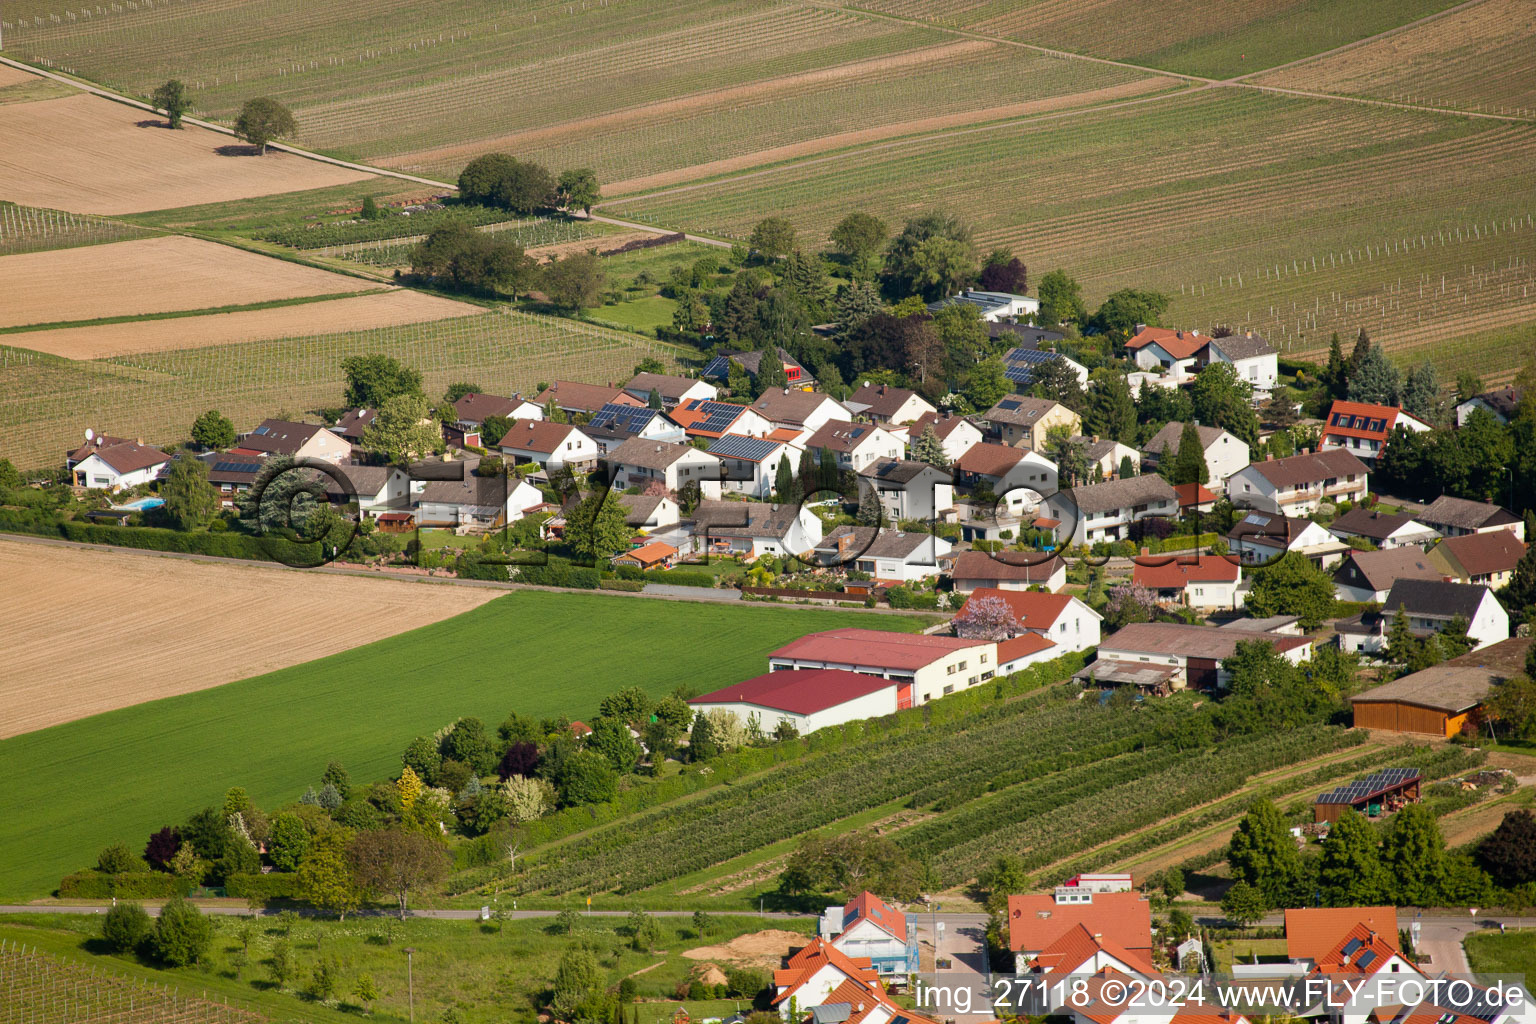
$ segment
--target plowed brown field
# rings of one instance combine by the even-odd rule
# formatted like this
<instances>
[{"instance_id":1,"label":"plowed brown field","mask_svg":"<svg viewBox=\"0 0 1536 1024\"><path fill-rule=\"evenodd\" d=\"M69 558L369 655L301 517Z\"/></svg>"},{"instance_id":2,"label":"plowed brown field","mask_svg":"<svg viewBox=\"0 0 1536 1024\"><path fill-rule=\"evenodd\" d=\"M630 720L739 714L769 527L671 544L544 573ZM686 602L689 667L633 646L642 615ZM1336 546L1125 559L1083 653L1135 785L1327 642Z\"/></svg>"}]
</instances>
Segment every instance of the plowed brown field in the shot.
<instances>
[{"instance_id":1,"label":"plowed brown field","mask_svg":"<svg viewBox=\"0 0 1536 1024\"><path fill-rule=\"evenodd\" d=\"M0 739L155 699L204 689L342 651L467 611L499 595L493 590L304 572L268 566L209 563L101 548L84 549L0 539L0 578L7 593L27 599L0 601L0 635L5 637L5 656L0 665Z\"/></svg>"}]
</instances>

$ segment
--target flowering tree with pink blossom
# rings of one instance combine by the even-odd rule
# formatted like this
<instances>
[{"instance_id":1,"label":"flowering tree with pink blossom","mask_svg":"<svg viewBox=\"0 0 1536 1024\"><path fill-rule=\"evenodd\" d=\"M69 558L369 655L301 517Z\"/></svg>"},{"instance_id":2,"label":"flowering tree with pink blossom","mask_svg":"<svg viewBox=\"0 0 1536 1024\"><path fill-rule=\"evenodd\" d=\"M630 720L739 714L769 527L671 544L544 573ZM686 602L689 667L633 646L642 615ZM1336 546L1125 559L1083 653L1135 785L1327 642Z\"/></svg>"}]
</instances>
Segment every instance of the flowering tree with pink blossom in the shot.
<instances>
[{"instance_id":1,"label":"flowering tree with pink blossom","mask_svg":"<svg viewBox=\"0 0 1536 1024\"><path fill-rule=\"evenodd\" d=\"M953 621L956 634L959 638L998 641L1010 638L1019 632L1020 627L1007 601L997 595L970 598Z\"/></svg>"}]
</instances>

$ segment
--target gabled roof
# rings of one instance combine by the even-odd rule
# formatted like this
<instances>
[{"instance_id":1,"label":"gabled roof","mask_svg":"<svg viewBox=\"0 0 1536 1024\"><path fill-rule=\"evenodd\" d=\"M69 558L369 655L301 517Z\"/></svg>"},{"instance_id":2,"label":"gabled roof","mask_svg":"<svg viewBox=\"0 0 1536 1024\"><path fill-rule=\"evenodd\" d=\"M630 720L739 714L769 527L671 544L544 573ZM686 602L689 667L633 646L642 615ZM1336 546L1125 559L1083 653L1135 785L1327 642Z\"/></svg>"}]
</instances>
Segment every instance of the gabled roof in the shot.
<instances>
[{"instance_id":1,"label":"gabled roof","mask_svg":"<svg viewBox=\"0 0 1536 1024\"><path fill-rule=\"evenodd\" d=\"M847 537L847 553L856 557L895 559L905 562L931 538L929 533L840 525L824 536L814 549L819 552L834 552L838 550L841 542Z\"/></svg>"},{"instance_id":2,"label":"gabled roof","mask_svg":"<svg viewBox=\"0 0 1536 1024\"><path fill-rule=\"evenodd\" d=\"M902 942L907 941L907 923L905 914L866 890L844 905L843 927L845 932L862 919L868 921Z\"/></svg>"},{"instance_id":3,"label":"gabled roof","mask_svg":"<svg viewBox=\"0 0 1536 1024\"><path fill-rule=\"evenodd\" d=\"M768 537L782 540L798 520L800 507L796 505L776 505L760 502L746 502L721 499L706 499L697 506L694 515L696 536L703 536L707 530L709 536L745 538Z\"/></svg>"},{"instance_id":4,"label":"gabled roof","mask_svg":"<svg viewBox=\"0 0 1536 1024\"><path fill-rule=\"evenodd\" d=\"M648 396L652 390L656 391L664 402L669 405L674 404L681 399L682 394L699 383L697 380L683 376L642 372L634 376L625 387L625 391L633 396L642 393Z\"/></svg>"},{"instance_id":5,"label":"gabled roof","mask_svg":"<svg viewBox=\"0 0 1536 1024\"><path fill-rule=\"evenodd\" d=\"M872 462L859 471L859 475L877 480L881 482L905 485L925 474L937 474L946 481L950 478L944 471L926 463L901 459L884 459Z\"/></svg>"},{"instance_id":6,"label":"gabled roof","mask_svg":"<svg viewBox=\"0 0 1536 1024\"><path fill-rule=\"evenodd\" d=\"M1251 464L1251 468L1277 489L1287 489L1352 475L1365 476L1370 471L1359 459L1344 449L1335 448L1313 453L1303 453L1279 459L1269 459Z\"/></svg>"},{"instance_id":7,"label":"gabled roof","mask_svg":"<svg viewBox=\"0 0 1536 1024\"><path fill-rule=\"evenodd\" d=\"M1372 591L1388 590L1397 580L1410 579L1441 581L1444 577L1444 572L1432 566L1423 553L1417 547L1406 546L1375 551L1351 551L1333 575L1335 583L1346 586L1360 586L1362 582ZM1359 579L1351 572L1351 568L1358 569Z\"/></svg>"},{"instance_id":8,"label":"gabled roof","mask_svg":"<svg viewBox=\"0 0 1536 1024\"><path fill-rule=\"evenodd\" d=\"M637 437L630 437L602 458L611 465L626 465L660 471L665 470L684 457L692 453L699 454L699 450L690 446Z\"/></svg>"},{"instance_id":9,"label":"gabled roof","mask_svg":"<svg viewBox=\"0 0 1536 1024\"><path fill-rule=\"evenodd\" d=\"M68 456L68 461L72 463L81 461L97 449L121 444L136 443L134 438L123 438L100 434L95 434L93 438L85 444L71 451Z\"/></svg>"},{"instance_id":10,"label":"gabled roof","mask_svg":"<svg viewBox=\"0 0 1536 1024\"><path fill-rule=\"evenodd\" d=\"M1044 584L1065 566L1062 560L1057 554L1022 552L987 552L968 550L958 553L950 573L954 580L982 579L1015 582Z\"/></svg>"},{"instance_id":11,"label":"gabled roof","mask_svg":"<svg viewBox=\"0 0 1536 1024\"><path fill-rule=\"evenodd\" d=\"M1019 627L1024 630L1049 631L1065 611L1072 605L1073 595L1028 591L1007 590L995 588L977 588L969 595L956 617L963 616L966 608L974 601L987 598L999 599L1005 602ZM1089 609L1096 618L1101 616Z\"/></svg>"},{"instance_id":12,"label":"gabled roof","mask_svg":"<svg viewBox=\"0 0 1536 1024\"><path fill-rule=\"evenodd\" d=\"M465 394L452 404L459 420L463 422L480 423L493 416L511 418L523 402L521 398L505 398L500 396L471 392Z\"/></svg>"},{"instance_id":13,"label":"gabled roof","mask_svg":"<svg viewBox=\"0 0 1536 1024\"><path fill-rule=\"evenodd\" d=\"M1443 663L1404 676L1350 697L1351 703L1405 703L1458 714L1476 707L1486 699L1492 687L1506 678L1505 674L1486 667Z\"/></svg>"},{"instance_id":14,"label":"gabled roof","mask_svg":"<svg viewBox=\"0 0 1536 1024\"><path fill-rule=\"evenodd\" d=\"M611 386L595 385L578 382L556 380L530 401L544 407L552 401L561 409L595 412L605 404L614 402L644 407L645 403L628 394L621 388Z\"/></svg>"},{"instance_id":15,"label":"gabled roof","mask_svg":"<svg viewBox=\"0 0 1536 1024\"><path fill-rule=\"evenodd\" d=\"M1210 338L1193 331L1138 325L1133 336L1126 344L1127 350L1136 351L1152 343L1156 343L1174 358L1180 360L1194 356L1206 346Z\"/></svg>"},{"instance_id":16,"label":"gabled roof","mask_svg":"<svg viewBox=\"0 0 1536 1024\"><path fill-rule=\"evenodd\" d=\"M1052 400L1016 395L1010 395L1000 400L981 417L991 423L1002 423L1020 426L1031 426L1039 422L1060 404Z\"/></svg>"},{"instance_id":17,"label":"gabled roof","mask_svg":"<svg viewBox=\"0 0 1536 1024\"><path fill-rule=\"evenodd\" d=\"M1398 930L1397 909L1390 906L1352 907L1289 909L1283 913L1288 959L1317 961L1341 944L1344 936L1359 925L1376 930L1396 949Z\"/></svg>"},{"instance_id":18,"label":"gabled roof","mask_svg":"<svg viewBox=\"0 0 1536 1024\"><path fill-rule=\"evenodd\" d=\"M1405 527L1417 525L1412 515L1405 513L1384 513L1374 509L1355 507L1332 522L1329 527L1330 532L1350 534L1378 542L1388 539Z\"/></svg>"},{"instance_id":19,"label":"gabled roof","mask_svg":"<svg viewBox=\"0 0 1536 1024\"><path fill-rule=\"evenodd\" d=\"M1165 622L1145 622L1126 625L1103 641L1100 650L1124 651L1185 658L1205 658L1219 661L1232 656L1241 641L1259 640L1270 643L1281 653L1307 646L1314 641L1310 637L1281 635L1259 631Z\"/></svg>"},{"instance_id":20,"label":"gabled roof","mask_svg":"<svg viewBox=\"0 0 1536 1024\"><path fill-rule=\"evenodd\" d=\"M832 420L820 426L805 442L806 448L827 449L843 454L849 454L873 438L882 428L871 424Z\"/></svg>"},{"instance_id":21,"label":"gabled roof","mask_svg":"<svg viewBox=\"0 0 1536 1024\"><path fill-rule=\"evenodd\" d=\"M1181 509L1212 503L1217 500L1217 495L1202 484L1195 483L1175 484L1173 488L1178 498L1179 504Z\"/></svg>"},{"instance_id":22,"label":"gabled roof","mask_svg":"<svg viewBox=\"0 0 1536 1024\"><path fill-rule=\"evenodd\" d=\"M361 439L366 430L375 420L377 415L376 410L368 409L352 409L343 414L336 422L334 432L350 441L357 441Z\"/></svg>"},{"instance_id":23,"label":"gabled roof","mask_svg":"<svg viewBox=\"0 0 1536 1024\"><path fill-rule=\"evenodd\" d=\"M1132 577L1134 583L1154 589L1183 589L1190 583L1236 583L1240 574L1239 565L1227 556L1212 554L1197 554L1191 564L1188 554L1148 555L1135 558Z\"/></svg>"},{"instance_id":24,"label":"gabled roof","mask_svg":"<svg viewBox=\"0 0 1536 1024\"><path fill-rule=\"evenodd\" d=\"M626 558L631 559L643 565L653 565L658 564L678 554L678 549L672 545L661 541L653 541L636 548L622 553L615 557L615 561Z\"/></svg>"},{"instance_id":25,"label":"gabled roof","mask_svg":"<svg viewBox=\"0 0 1536 1024\"><path fill-rule=\"evenodd\" d=\"M1148 900L1136 892L1093 893L1091 903L1057 903L1051 894L1009 895L1008 903L1009 946L1014 951L1043 951L1080 926L1091 935L1098 935L1128 950L1149 954L1151 945L1151 914Z\"/></svg>"},{"instance_id":26,"label":"gabled roof","mask_svg":"<svg viewBox=\"0 0 1536 1024\"><path fill-rule=\"evenodd\" d=\"M1175 454L1178 449L1184 425L1181 421L1169 421L1147 443L1143 450L1147 453L1162 456ZM1197 424L1195 428L1203 451L1208 449L1219 441L1225 431L1216 427Z\"/></svg>"},{"instance_id":27,"label":"gabled roof","mask_svg":"<svg viewBox=\"0 0 1536 1024\"><path fill-rule=\"evenodd\" d=\"M1276 354L1276 350L1261 336L1251 331L1244 334L1234 334L1221 337L1211 337L1209 343L1210 347L1217 349L1230 361L1235 362L1242 359L1254 358L1271 354Z\"/></svg>"},{"instance_id":28,"label":"gabled roof","mask_svg":"<svg viewBox=\"0 0 1536 1024\"><path fill-rule=\"evenodd\" d=\"M802 424L827 402L842 407L836 400L822 393L791 389L769 389L750 406L771 421L777 423Z\"/></svg>"},{"instance_id":29,"label":"gabled roof","mask_svg":"<svg viewBox=\"0 0 1536 1024\"><path fill-rule=\"evenodd\" d=\"M168 463L171 457L157 448L132 442L126 442L117 444L93 448L81 461L93 455L119 474L124 475Z\"/></svg>"},{"instance_id":30,"label":"gabled roof","mask_svg":"<svg viewBox=\"0 0 1536 1024\"><path fill-rule=\"evenodd\" d=\"M755 378L759 371L764 350L757 350L724 352L712 359L700 373L700 377L717 379L723 381L727 379L729 372L729 363L733 361L742 367L750 377ZM787 375L791 369L801 370L798 379L791 374L791 378L803 382L809 379L809 375L801 364L797 361L782 347L777 347L776 351Z\"/></svg>"},{"instance_id":31,"label":"gabled roof","mask_svg":"<svg viewBox=\"0 0 1536 1024\"><path fill-rule=\"evenodd\" d=\"M1466 401L1479 401L1507 420L1513 416L1521 398L1521 391L1511 386L1506 386L1476 395Z\"/></svg>"},{"instance_id":32,"label":"gabled roof","mask_svg":"<svg viewBox=\"0 0 1536 1024\"><path fill-rule=\"evenodd\" d=\"M1073 488L1063 492L1072 498L1080 510L1086 513L1103 512L1133 507L1137 505L1164 502L1177 503L1177 495L1170 484L1158 474L1141 475Z\"/></svg>"},{"instance_id":33,"label":"gabled roof","mask_svg":"<svg viewBox=\"0 0 1536 1024\"><path fill-rule=\"evenodd\" d=\"M452 480L434 480L426 482L416 498L419 503L482 507L499 507L511 498L522 482L499 477L481 477L465 470L462 479Z\"/></svg>"},{"instance_id":34,"label":"gabled roof","mask_svg":"<svg viewBox=\"0 0 1536 1024\"><path fill-rule=\"evenodd\" d=\"M1448 526L1466 530L1473 530L1495 526L1512 525L1521 521L1501 506L1443 495L1427 507L1417 518L1432 527Z\"/></svg>"},{"instance_id":35,"label":"gabled roof","mask_svg":"<svg viewBox=\"0 0 1536 1024\"><path fill-rule=\"evenodd\" d=\"M970 448L954 463L954 468L961 472L991 477L1002 477L1025 458L1025 450L1005 445L986 443L979 443Z\"/></svg>"},{"instance_id":36,"label":"gabled roof","mask_svg":"<svg viewBox=\"0 0 1536 1024\"><path fill-rule=\"evenodd\" d=\"M633 526L638 526L648 521L661 503L667 499L662 495L626 494L618 494L614 496L624 507L626 514L626 524Z\"/></svg>"},{"instance_id":37,"label":"gabled roof","mask_svg":"<svg viewBox=\"0 0 1536 1024\"><path fill-rule=\"evenodd\" d=\"M747 406L710 399L688 399L672 410L670 415L673 420L682 426L689 435L706 437L719 437L728 432L747 410Z\"/></svg>"},{"instance_id":38,"label":"gabled roof","mask_svg":"<svg viewBox=\"0 0 1536 1024\"><path fill-rule=\"evenodd\" d=\"M997 645L998 653L997 662L999 666L1006 666L1012 661L1056 647L1055 642L1036 632L1025 632L1014 637L1000 641Z\"/></svg>"},{"instance_id":39,"label":"gabled roof","mask_svg":"<svg viewBox=\"0 0 1536 1024\"><path fill-rule=\"evenodd\" d=\"M1113 939L1092 932L1079 921L1032 959L1031 966L1042 973L1053 974L1071 974L1102 951L1132 970L1149 975L1159 973L1145 951L1133 951Z\"/></svg>"},{"instance_id":40,"label":"gabled roof","mask_svg":"<svg viewBox=\"0 0 1536 1024\"><path fill-rule=\"evenodd\" d=\"M915 391L883 384L875 385L867 381L849 396L845 403L852 407L856 405L862 408L867 414L880 419L887 419L899 412L906 403L915 397L927 404Z\"/></svg>"},{"instance_id":41,"label":"gabled roof","mask_svg":"<svg viewBox=\"0 0 1536 1024\"><path fill-rule=\"evenodd\" d=\"M795 995L799 988L825 967L830 967L843 974L845 978L871 993L871 998L883 995L883 987L868 957L851 958L830 943L818 937L787 959L785 967L774 972L773 984L782 990L774 998L773 1003L777 1005ZM847 1002L840 995L844 986L840 985L825 1002Z\"/></svg>"},{"instance_id":42,"label":"gabled roof","mask_svg":"<svg viewBox=\"0 0 1536 1024\"><path fill-rule=\"evenodd\" d=\"M238 447L246 450L272 454L294 455L317 434L327 429L319 425L272 419L267 419L239 440Z\"/></svg>"},{"instance_id":43,"label":"gabled roof","mask_svg":"<svg viewBox=\"0 0 1536 1024\"><path fill-rule=\"evenodd\" d=\"M1401 418L1418 420L1404 412L1400 407L1338 400L1334 400L1323 427L1324 436L1336 436L1385 441Z\"/></svg>"},{"instance_id":44,"label":"gabled roof","mask_svg":"<svg viewBox=\"0 0 1536 1024\"><path fill-rule=\"evenodd\" d=\"M575 426L568 424L560 424L542 420L517 420L498 443L500 447L549 454L556 452L572 432L580 433Z\"/></svg>"},{"instance_id":45,"label":"gabled roof","mask_svg":"<svg viewBox=\"0 0 1536 1024\"><path fill-rule=\"evenodd\" d=\"M1396 934L1389 939L1380 932L1363 923L1358 923L1339 938L1333 947L1316 959L1316 974L1333 974L1370 975L1383 968L1398 952Z\"/></svg>"},{"instance_id":46,"label":"gabled roof","mask_svg":"<svg viewBox=\"0 0 1536 1024\"><path fill-rule=\"evenodd\" d=\"M1287 548L1313 523L1310 519L1286 516L1276 513L1250 511L1226 533L1228 539L1242 539L1252 541L1273 541L1277 547L1282 543Z\"/></svg>"},{"instance_id":47,"label":"gabled roof","mask_svg":"<svg viewBox=\"0 0 1536 1024\"><path fill-rule=\"evenodd\" d=\"M1451 617L1462 614L1471 623L1483 599L1492 592L1485 586L1426 579L1400 578L1393 583L1382 609L1382 616L1391 617L1401 607L1409 614L1432 617Z\"/></svg>"},{"instance_id":48,"label":"gabled roof","mask_svg":"<svg viewBox=\"0 0 1536 1024\"><path fill-rule=\"evenodd\" d=\"M948 437L954 430L963 425L968 425L980 432L979 428L965 417L951 414L924 413L909 425L909 436L915 441L929 426L933 427L936 436L942 440Z\"/></svg>"},{"instance_id":49,"label":"gabled roof","mask_svg":"<svg viewBox=\"0 0 1536 1024\"><path fill-rule=\"evenodd\" d=\"M813 633L793 641L770 653L770 658L821 661L837 664L862 664L895 669L918 669L956 651L986 646L992 642L923 634L910 634L868 629L842 629Z\"/></svg>"},{"instance_id":50,"label":"gabled roof","mask_svg":"<svg viewBox=\"0 0 1536 1024\"><path fill-rule=\"evenodd\" d=\"M738 461L760 463L778 454L784 447L784 443L770 438L751 437L734 434L726 434L711 440L706 450L710 454L723 459L733 459Z\"/></svg>"},{"instance_id":51,"label":"gabled roof","mask_svg":"<svg viewBox=\"0 0 1536 1024\"><path fill-rule=\"evenodd\" d=\"M1435 549L1450 557L1469 576L1482 576L1513 570L1525 552L1525 547L1510 530L1495 530L1490 532L1459 535L1442 539Z\"/></svg>"}]
</instances>

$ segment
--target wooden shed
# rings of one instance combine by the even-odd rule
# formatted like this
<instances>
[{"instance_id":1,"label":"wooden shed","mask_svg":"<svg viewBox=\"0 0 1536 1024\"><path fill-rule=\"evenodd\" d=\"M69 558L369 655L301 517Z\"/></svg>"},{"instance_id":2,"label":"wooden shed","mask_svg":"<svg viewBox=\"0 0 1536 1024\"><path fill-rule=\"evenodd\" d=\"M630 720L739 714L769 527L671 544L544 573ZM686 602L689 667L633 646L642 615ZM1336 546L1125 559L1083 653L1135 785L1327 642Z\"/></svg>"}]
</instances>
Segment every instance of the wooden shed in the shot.
<instances>
[{"instance_id":1,"label":"wooden shed","mask_svg":"<svg viewBox=\"0 0 1536 1024\"><path fill-rule=\"evenodd\" d=\"M1339 787L1316 798L1314 805L1314 822L1335 822L1347 808L1352 808L1363 815L1374 816L1391 812L1419 799L1422 776L1417 768L1390 768Z\"/></svg>"}]
</instances>

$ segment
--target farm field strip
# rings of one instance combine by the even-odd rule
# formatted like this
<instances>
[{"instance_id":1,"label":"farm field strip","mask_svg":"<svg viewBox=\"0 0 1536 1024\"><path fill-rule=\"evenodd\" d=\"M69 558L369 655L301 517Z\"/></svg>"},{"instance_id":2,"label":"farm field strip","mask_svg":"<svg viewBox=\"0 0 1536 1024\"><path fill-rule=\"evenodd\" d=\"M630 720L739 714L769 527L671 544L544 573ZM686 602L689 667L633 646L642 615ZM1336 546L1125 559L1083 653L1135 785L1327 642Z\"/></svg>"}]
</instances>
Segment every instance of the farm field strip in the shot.
<instances>
[{"instance_id":1,"label":"farm field strip","mask_svg":"<svg viewBox=\"0 0 1536 1024\"><path fill-rule=\"evenodd\" d=\"M528 249L578 241L614 233L616 229L597 221L551 219L490 224L476 229ZM391 239L320 246L305 250L306 254L317 258L334 259L378 267L405 266L409 264L411 251L427 236L423 234Z\"/></svg>"},{"instance_id":2,"label":"farm field strip","mask_svg":"<svg viewBox=\"0 0 1536 1024\"><path fill-rule=\"evenodd\" d=\"M81 215L59 210L22 206L0 200L0 256L114 242L155 235L154 230L90 215Z\"/></svg>"},{"instance_id":3,"label":"farm field strip","mask_svg":"<svg viewBox=\"0 0 1536 1024\"><path fill-rule=\"evenodd\" d=\"M495 394L526 390L536 383L559 378L592 381L624 378L646 356L676 366L679 349L659 342L575 322L504 311L429 322L75 362L13 346L0 345L0 450L20 466L50 465L58 460L60 437L75 437L88 423L119 436L141 436L152 443L182 439L197 415L216 407L242 428L283 411L298 414L306 409L336 405L342 392L341 360L349 355L381 352L422 370L428 394L438 394L453 380L473 379Z\"/></svg>"},{"instance_id":4,"label":"farm field strip","mask_svg":"<svg viewBox=\"0 0 1536 1024\"><path fill-rule=\"evenodd\" d=\"M87 320L209 307L209 297L217 297L220 305L244 305L284 299L359 291L355 279L206 241L180 236L159 236L70 249L58 249L0 257L0 277L7 300L0 310L0 327Z\"/></svg>"},{"instance_id":5,"label":"farm field strip","mask_svg":"<svg viewBox=\"0 0 1536 1024\"><path fill-rule=\"evenodd\" d=\"M1530 54L1536 45L1536 3L1531 0L1485 0L1479 4L1349 51L1257 76L1252 81L1259 85L1304 89L1448 108L1536 118L1536 77L1531 74Z\"/></svg>"}]
</instances>

